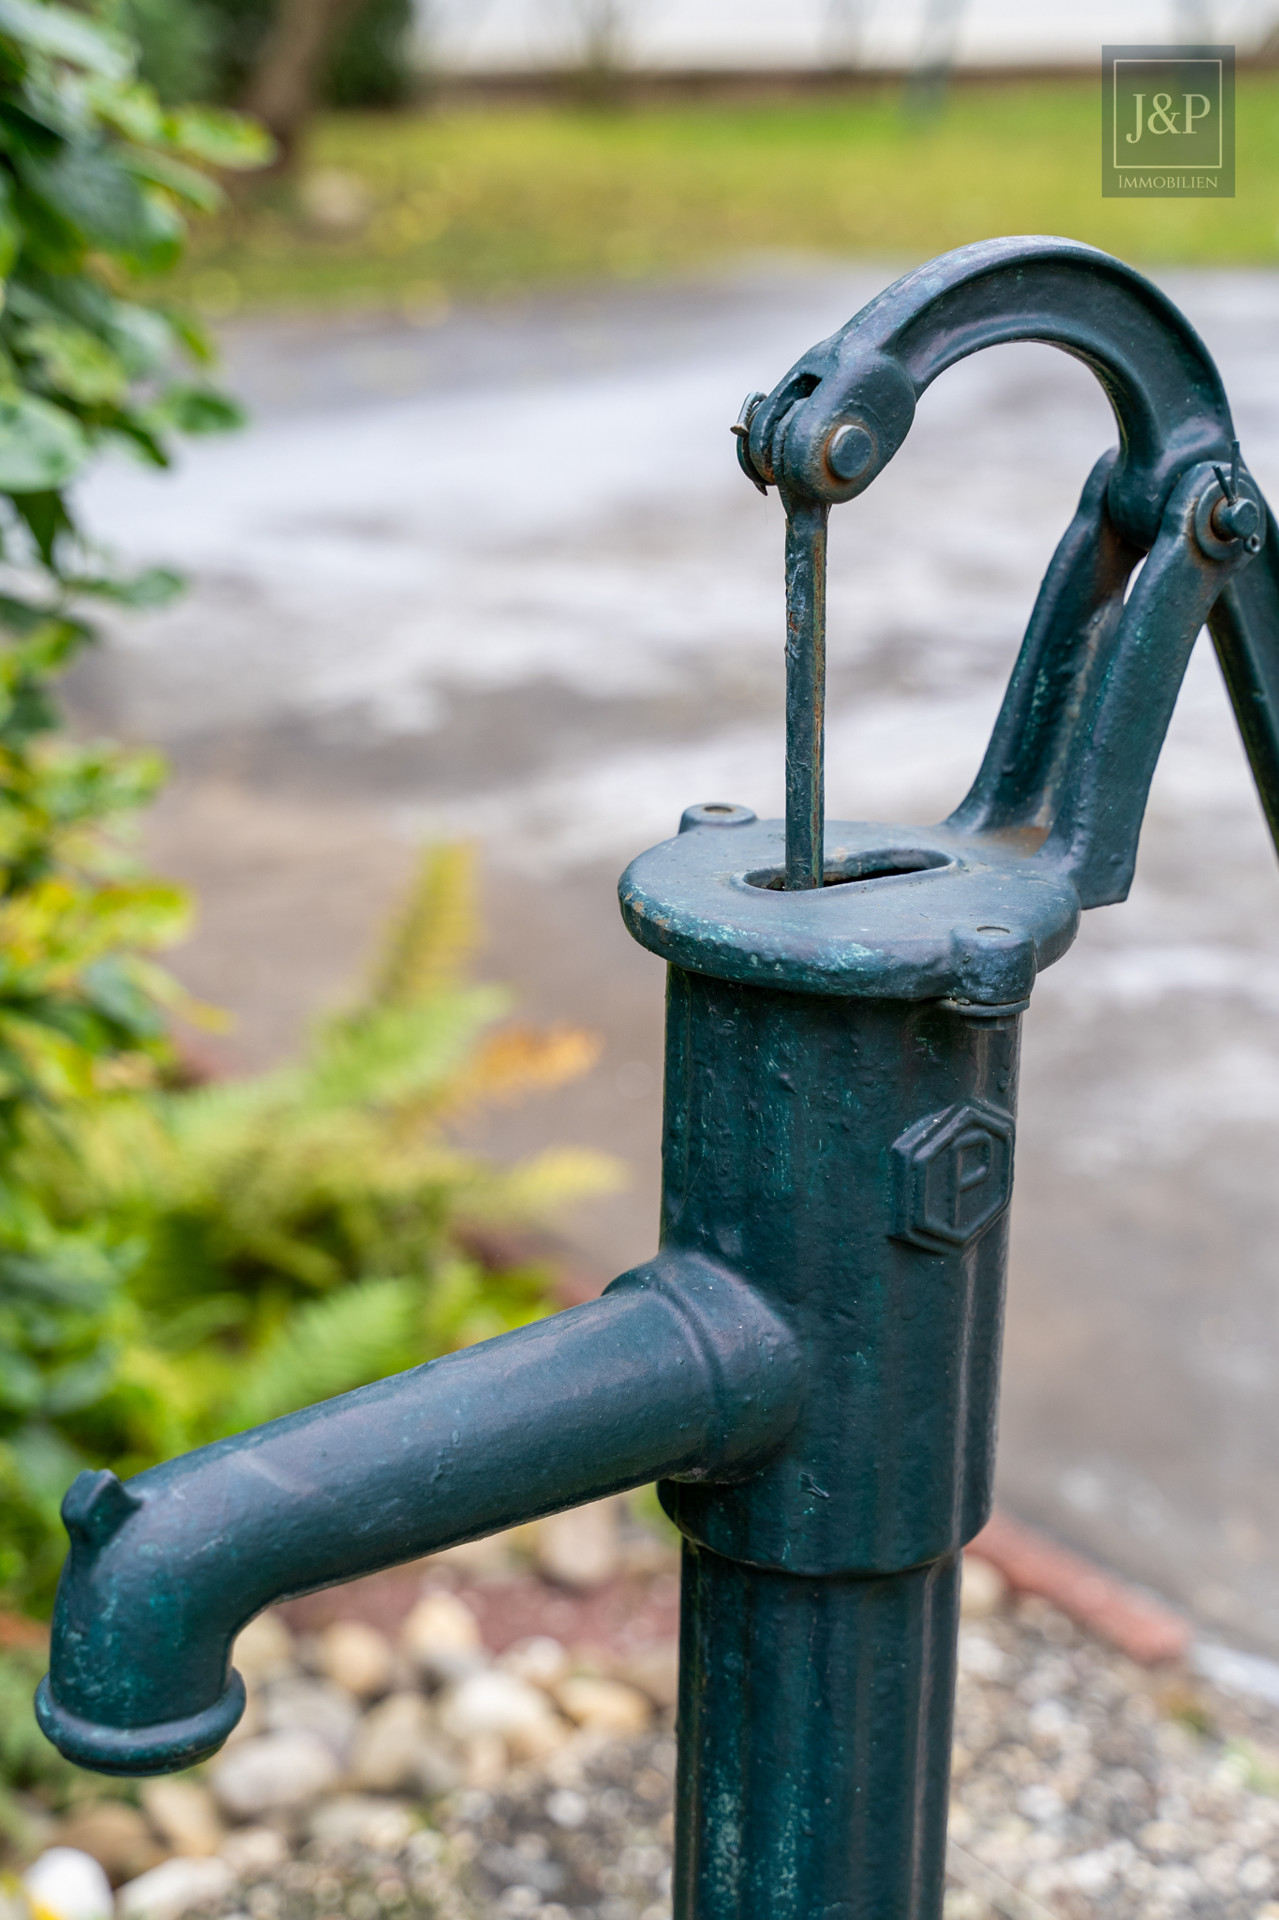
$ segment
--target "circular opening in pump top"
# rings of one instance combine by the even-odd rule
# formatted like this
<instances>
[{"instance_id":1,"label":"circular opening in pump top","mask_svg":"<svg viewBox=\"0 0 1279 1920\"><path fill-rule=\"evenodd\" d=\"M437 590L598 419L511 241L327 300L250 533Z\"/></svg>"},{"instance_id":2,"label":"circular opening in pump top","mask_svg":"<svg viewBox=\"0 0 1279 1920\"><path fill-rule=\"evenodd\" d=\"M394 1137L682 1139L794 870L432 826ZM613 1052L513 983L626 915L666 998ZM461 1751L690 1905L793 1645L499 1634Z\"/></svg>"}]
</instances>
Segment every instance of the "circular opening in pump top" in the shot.
<instances>
[{"instance_id":1,"label":"circular opening in pump top","mask_svg":"<svg viewBox=\"0 0 1279 1920\"><path fill-rule=\"evenodd\" d=\"M911 875L952 866L955 862L944 853L928 849L892 849L857 853L828 859L824 868L823 889ZM772 891L785 891L785 870L780 868L767 868L748 873L745 877L749 885Z\"/></svg>"}]
</instances>

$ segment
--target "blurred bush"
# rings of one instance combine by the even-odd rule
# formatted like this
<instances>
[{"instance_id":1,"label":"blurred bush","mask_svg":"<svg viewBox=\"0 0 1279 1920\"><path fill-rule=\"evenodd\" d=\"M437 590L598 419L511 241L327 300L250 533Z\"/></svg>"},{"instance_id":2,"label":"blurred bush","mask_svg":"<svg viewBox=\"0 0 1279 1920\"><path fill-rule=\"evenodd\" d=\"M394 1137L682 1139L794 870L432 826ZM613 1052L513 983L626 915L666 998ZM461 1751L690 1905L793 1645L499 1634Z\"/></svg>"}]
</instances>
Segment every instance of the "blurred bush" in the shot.
<instances>
[{"instance_id":1,"label":"blurred bush","mask_svg":"<svg viewBox=\"0 0 1279 1920\"><path fill-rule=\"evenodd\" d=\"M64 1547L57 1504L77 1469L110 1461L127 1473L179 1448L507 1326L545 1309L550 1276L513 1267L494 1277L464 1252L463 1218L521 1214L611 1176L597 1156L554 1154L501 1174L446 1144L445 1122L469 1102L556 1081L590 1061L583 1035L495 1030L503 997L464 978L473 925L466 856L442 851L427 859L363 1003L322 1027L298 1065L233 1086L178 1087L166 1020L189 1003L151 955L180 936L189 916L182 891L142 873L130 847L131 818L163 777L157 756L68 739L58 723L56 680L94 636L84 611L95 599L142 607L170 596L179 583L161 570L125 578L108 568L77 521L69 487L97 451L116 446L163 467L173 433L225 428L240 416L209 378L210 348L200 333L152 289L181 257L187 212L215 208L222 195L209 169L257 164L268 148L246 123L220 110L163 107L120 27L40 0L0 0L0 275L0 924L0 1592L10 1606L47 1607Z\"/></svg>"},{"instance_id":2,"label":"blurred bush","mask_svg":"<svg viewBox=\"0 0 1279 1920\"><path fill-rule=\"evenodd\" d=\"M493 1253L495 1227L541 1219L569 1198L615 1185L616 1164L591 1150L551 1149L504 1169L449 1144L448 1124L479 1106L562 1083L593 1063L595 1041L572 1027L537 1032L505 1022L506 994L468 979L477 926L470 850L443 846L426 851L357 1004L318 1026L298 1064L242 1080L209 1085L103 1084L96 1097L21 1108L5 1170L0 1261L0 1579L4 1600L30 1614L47 1612L66 1544L58 1509L68 1481L82 1466L109 1463L125 1476L185 1449L527 1322L556 1306L553 1270ZM105 1787L61 1760L36 1729L29 1703L47 1656L27 1622L0 1610L0 1855L27 1842L29 1792L44 1806L62 1807ZM470 1250L475 1225L489 1249L483 1259Z\"/></svg>"},{"instance_id":3,"label":"blurred bush","mask_svg":"<svg viewBox=\"0 0 1279 1920\"><path fill-rule=\"evenodd\" d=\"M165 100L201 99L233 105L244 97L260 57L276 10L277 0L123 0L123 20L140 45L142 72ZM321 103L339 108L399 106L411 97L415 86L410 44L414 15L412 0L362 0L327 55L320 87Z\"/></svg>"},{"instance_id":4,"label":"blurred bush","mask_svg":"<svg viewBox=\"0 0 1279 1920\"><path fill-rule=\"evenodd\" d=\"M320 1025L298 1063L247 1079L202 1086L118 1090L53 1114L28 1114L12 1164L14 1185L53 1236L43 1264L27 1278L25 1320L10 1281L9 1370L25 1369L25 1407L10 1393L0 1508L9 1592L23 1604L45 1606L65 1546L56 1508L67 1482L83 1465L110 1463L120 1474L539 1317L556 1303L548 1267L483 1263L468 1251L468 1227L540 1218L568 1198L614 1185L615 1163L590 1150L552 1149L505 1169L450 1145L447 1123L478 1104L557 1084L593 1063L594 1041L574 1028L537 1032L498 1023L507 1005L502 990L470 983L466 965L475 930L470 853L441 847L427 853L359 1004Z\"/></svg>"},{"instance_id":5,"label":"blurred bush","mask_svg":"<svg viewBox=\"0 0 1279 1920\"><path fill-rule=\"evenodd\" d=\"M163 467L172 433L226 427L239 415L208 378L209 344L181 314L137 291L179 261L188 211L213 209L222 196L209 168L257 164L266 154L262 137L230 114L204 110L167 111L137 75L133 49L120 34L68 9L31 0L0 0L0 270L5 282L0 338L0 992L0 1584L17 1586L50 1561L45 1519L66 1460L57 1422L100 1393L114 1366L105 1329L122 1271L118 1255L81 1231L63 1229L17 1170L33 1125L56 1131L84 1108L159 1081L166 1061L165 1014L182 996L148 956L180 935L187 913L182 893L137 871L123 827L154 790L162 771L155 756L69 740L58 731L54 681L93 636L82 610L95 598L142 606L170 596L178 583L160 570L124 579L107 568L76 521L69 487L97 451L114 445Z\"/></svg>"},{"instance_id":6,"label":"blurred bush","mask_svg":"<svg viewBox=\"0 0 1279 1920\"><path fill-rule=\"evenodd\" d=\"M411 99L418 82L412 61L410 39L414 18L413 0L366 0L331 54L324 85L325 102L339 108L398 106Z\"/></svg>"},{"instance_id":7,"label":"blurred bush","mask_svg":"<svg viewBox=\"0 0 1279 1920\"><path fill-rule=\"evenodd\" d=\"M219 37L217 18L203 0L123 0L115 12L120 25L137 46L140 78L153 87L161 101L167 104L214 99Z\"/></svg>"},{"instance_id":8,"label":"blurred bush","mask_svg":"<svg viewBox=\"0 0 1279 1920\"><path fill-rule=\"evenodd\" d=\"M63 1759L39 1731L31 1709L31 1697L48 1664L47 1648L39 1637L22 1632L26 1622L0 1614L0 1858L30 1852L35 1831L32 1814L50 1808L62 1809L110 1791L110 1785L104 1777L90 1775ZM23 1903L7 1903L5 1877L0 1873L0 1914L16 1916L23 1912Z\"/></svg>"}]
</instances>

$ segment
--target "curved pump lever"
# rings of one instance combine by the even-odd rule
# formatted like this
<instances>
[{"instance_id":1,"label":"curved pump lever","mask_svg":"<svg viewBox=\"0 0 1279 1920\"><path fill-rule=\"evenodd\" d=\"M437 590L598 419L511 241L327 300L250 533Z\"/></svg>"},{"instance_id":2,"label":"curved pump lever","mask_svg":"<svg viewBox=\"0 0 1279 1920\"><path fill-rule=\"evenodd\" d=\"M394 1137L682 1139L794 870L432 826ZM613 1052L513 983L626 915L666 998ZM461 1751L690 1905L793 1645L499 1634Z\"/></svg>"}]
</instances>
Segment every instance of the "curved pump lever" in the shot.
<instances>
[{"instance_id":1,"label":"curved pump lever","mask_svg":"<svg viewBox=\"0 0 1279 1920\"><path fill-rule=\"evenodd\" d=\"M1032 237L985 242L958 250L903 278L802 358L769 395L751 395L736 426L741 464L756 485L777 484L787 510L787 887L819 887L823 880L823 734L825 543L829 507L862 493L897 451L909 430L917 398L944 368L986 346L1022 339L1055 344L1092 367L1116 412L1120 447L1097 464L1046 576L980 774L949 825L1014 843L1072 878L1084 907L1122 898L1128 889L1149 784L1193 641L1206 620L1210 625L1271 830L1279 840L1279 538L1267 507L1240 462L1229 408L1215 364L1187 320L1151 283L1112 257L1072 241ZM1143 555L1149 556L1130 594L1129 581Z\"/></svg>"}]
</instances>

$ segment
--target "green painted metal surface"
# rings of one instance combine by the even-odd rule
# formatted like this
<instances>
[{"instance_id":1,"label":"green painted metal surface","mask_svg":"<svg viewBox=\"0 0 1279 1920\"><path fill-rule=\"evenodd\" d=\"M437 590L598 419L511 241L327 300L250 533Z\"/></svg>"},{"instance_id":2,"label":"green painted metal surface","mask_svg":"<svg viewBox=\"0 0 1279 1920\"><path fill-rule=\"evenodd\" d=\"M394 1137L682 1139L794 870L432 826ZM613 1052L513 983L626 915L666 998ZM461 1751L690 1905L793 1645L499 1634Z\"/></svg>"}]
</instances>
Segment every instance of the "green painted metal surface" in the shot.
<instances>
[{"instance_id":1,"label":"green painted metal surface","mask_svg":"<svg viewBox=\"0 0 1279 1920\"><path fill-rule=\"evenodd\" d=\"M225 1739L244 1702L229 1656L235 1631L265 1604L654 1477L685 1539L676 1886L676 1920L935 1920L941 1911L958 1556L990 1511L1020 1022L1038 971L1068 950L1082 910L1125 897L1151 777L1195 635L1209 623L1268 819L1279 826L1279 536L1239 453L1218 372L1188 323L1154 287L1120 263L1071 241L1020 238L965 248L905 277L741 411L737 455L755 486L778 486L787 514L787 817L770 823L726 802L689 807L676 837L636 859L621 880L622 911L635 938L669 963L662 1252L596 1303L185 1457L128 1482L84 1474L64 1506L72 1543L38 1710L47 1733L73 1758L108 1771L143 1774L187 1764ZM1054 343L1091 366L1114 406L1120 445L1097 463L1044 581L986 758L964 803L938 827L825 822L822 772L827 514L868 486L906 437L919 393L951 363L986 346L1026 339Z\"/></svg>"}]
</instances>

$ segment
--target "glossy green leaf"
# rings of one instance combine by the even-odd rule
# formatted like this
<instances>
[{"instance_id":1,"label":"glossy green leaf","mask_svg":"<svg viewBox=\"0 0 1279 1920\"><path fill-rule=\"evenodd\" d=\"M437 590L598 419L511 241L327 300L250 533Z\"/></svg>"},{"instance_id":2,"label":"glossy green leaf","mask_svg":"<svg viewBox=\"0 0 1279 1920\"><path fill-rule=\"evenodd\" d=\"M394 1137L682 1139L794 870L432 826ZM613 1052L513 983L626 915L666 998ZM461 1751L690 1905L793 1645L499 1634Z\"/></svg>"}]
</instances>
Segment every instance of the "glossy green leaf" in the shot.
<instances>
[{"instance_id":1,"label":"glossy green leaf","mask_svg":"<svg viewBox=\"0 0 1279 1920\"><path fill-rule=\"evenodd\" d=\"M21 330L21 347L39 362L49 385L73 400L90 407L122 401L128 391L129 375L119 356L86 329L58 319L45 319Z\"/></svg>"},{"instance_id":2,"label":"glossy green leaf","mask_svg":"<svg viewBox=\"0 0 1279 1920\"><path fill-rule=\"evenodd\" d=\"M10 500L15 512L28 531L43 564L55 578L60 578L57 562L59 552L73 532L73 524L61 494L56 488L46 487L30 491L15 490Z\"/></svg>"},{"instance_id":3,"label":"glossy green leaf","mask_svg":"<svg viewBox=\"0 0 1279 1920\"><path fill-rule=\"evenodd\" d=\"M132 141L148 145L160 145L167 141L168 118L152 87L142 82L121 85L117 82L90 80L85 87L86 103L108 127L113 128Z\"/></svg>"},{"instance_id":4,"label":"glossy green leaf","mask_svg":"<svg viewBox=\"0 0 1279 1920\"><path fill-rule=\"evenodd\" d=\"M73 418L39 397L27 396L0 398L0 491L22 494L32 494L65 486L81 468L89 449L83 432Z\"/></svg>"},{"instance_id":5,"label":"glossy green leaf","mask_svg":"<svg viewBox=\"0 0 1279 1920\"><path fill-rule=\"evenodd\" d=\"M82 14L39 0L0 0L0 34L24 47L111 79L125 79L132 73L134 61L128 46L90 21Z\"/></svg>"},{"instance_id":6,"label":"glossy green leaf","mask_svg":"<svg viewBox=\"0 0 1279 1920\"><path fill-rule=\"evenodd\" d=\"M132 576L79 576L67 580L69 590L137 609L155 609L169 605L185 590L186 582L183 576L167 568L154 567Z\"/></svg>"},{"instance_id":7,"label":"glossy green leaf","mask_svg":"<svg viewBox=\"0 0 1279 1920\"><path fill-rule=\"evenodd\" d=\"M260 124L242 115L211 107L186 107L170 116L169 135L172 145L190 157L215 167L233 170L249 170L265 166L275 157L275 146L270 136Z\"/></svg>"},{"instance_id":8,"label":"glossy green leaf","mask_svg":"<svg viewBox=\"0 0 1279 1920\"><path fill-rule=\"evenodd\" d=\"M0 92L0 148L14 156L29 153L44 156L56 155L64 142L75 138L84 131L84 119L56 97L27 84L7 96Z\"/></svg>"},{"instance_id":9,"label":"glossy green leaf","mask_svg":"<svg viewBox=\"0 0 1279 1920\"><path fill-rule=\"evenodd\" d=\"M0 173L0 280L6 279L13 267L20 251L22 235L13 202L12 183L6 174Z\"/></svg>"},{"instance_id":10,"label":"glossy green leaf","mask_svg":"<svg viewBox=\"0 0 1279 1920\"><path fill-rule=\"evenodd\" d=\"M43 1409L47 1417L55 1418L78 1412L100 1400L112 1383L117 1370L117 1355L113 1345L104 1343L87 1357L76 1359L51 1371L44 1384Z\"/></svg>"},{"instance_id":11,"label":"glossy green leaf","mask_svg":"<svg viewBox=\"0 0 1279 1920\"><path fill-rule=\"evenodd\" d=\"M0 1343L0 1414L17 1412L28 1413L42 1405L44 1385L40 1368L34 1361Z\"/></svg>"},{"instance_id":12,"label":"glossy green leaf","mask_svg":"<svg viewBox=\"0 0 1279 1920\"><path fill-rule=\"evenodd\" d=\"M214 365L218 356L216 346L208 330L193 316L180 310L164 309L163 318L173 334L178 338L192 361L205 367ZM160 317L153 309L151 318Z\"/></svg>"},{"instance_id":13,"label":"glossy green leaf","mask_svg":"<svg viewBox=\"0 0 1279 1920\"><path fill-rule=\"evenodd\" d=\"M86 246L120 253L146 266L163 266L163 253L174 237L173 222L157 221L153 206L139 181L105 150L67 150L53 161L28 157L19 163L19 175L28 190L73 231Z\"/></svg>"},{"instance_id":14,"label":"glossy green leaf","mask_svg":"<svg viewBox=\"0 0 1279 1920\"><path fill-rule=\"evenodd\" d=\"M119 150L120 164L136 177L163 188L202 212L214 212L224 204L225 196L215 181L195 168L160 152L149 152L132 147Z\"/></svg>"},{"instance_id":15,"label":"glossy green leaf","mask_svg":"<svg viewBox=\"0 0 1279 1920\"><path fill-rule=\"evenodd\" d=\"M220 432L237 428L244 424L244 411L226 395L213 388L183 385L175 385L167 390L158 404L148 411L148 419L161 429L168 428L190 435Z\"/></svg>"},{"instance_id":16,"label":"glossy green leaf","mask_svg":"<svg viewBox=\"0 0 1279 1920\"><path fill-rule=\"evenodd\" d=\"M135 303L117 300L112 301L100 324L101 330L135 379L155 373L178 357L183 338L166 314Z\"/></svg>"},{"instance_id":17,"label":"glossy green leaf","mask_svg":"<svg viewBox=\"0 0 1279 1920\"><path fill-rule=\"evenodd\" d=\"M110 1020L122 1031L141 1038L158 1037L165 1032L167 1023L152 996L145 992L122 957L109 954L85 967L81 975L81 988L91 1006ZM160 931L158 920L154 932Z\"/></svg>"}]
</instances>

